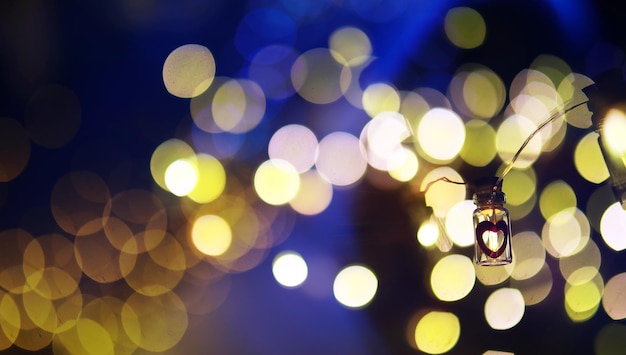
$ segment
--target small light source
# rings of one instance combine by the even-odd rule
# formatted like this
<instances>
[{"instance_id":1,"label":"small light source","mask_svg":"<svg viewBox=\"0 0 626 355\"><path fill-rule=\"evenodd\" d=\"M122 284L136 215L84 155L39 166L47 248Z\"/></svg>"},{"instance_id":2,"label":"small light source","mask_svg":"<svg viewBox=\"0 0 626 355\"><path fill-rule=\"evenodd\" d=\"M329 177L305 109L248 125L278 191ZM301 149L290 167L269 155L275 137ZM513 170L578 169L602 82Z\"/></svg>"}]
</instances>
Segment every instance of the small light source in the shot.
<instances>
[{"instance_id":1,"label":"small light source","mask_svg":"<svg viewBox=\"0 0 626 355\"><path fill-rule=\"evenodd\" d=\"M598 139L604 159L610 174L610 185L617 200L620 202L622 209L626 210L626 114L623 110L615 108L610 108L599 124L599 134ZM622 109L625 104L621 103Z\"/></svg>"},{"instance_id":2,"label":"small light source","mask_svg":"<svg viewBox=\"0 0 626 355\"><path fill-rule=\"evenodd\" d=\"M595 80L595 85L588 86L583 91L589 98L589 109L593 113L591 119L595 129L599 134L599 141L602 153L610 175L609 184L612 189L616 199L624 210L626 210L626 144L626 132L624 128L626 124L626 103L624 99L624 92L626 88L626 81L620 67L600 74Z\"/></svg>"},{"instance_id":3,"label":"small light source","mask_svg":"<svg viewBox=\"0 0 626 355\"><path fill-rule=\"evenodd\" d=\"M489 177L487 178L479 179L476 184L476 191L473 197L473 200L477 207L473 213L473 221L475 233L475 256L474 260L476 264L484 266L493 266L509 264L512 262L511 231L509 212L504 206L505 200L505 194L501 191L502 181L495 177Z\"/></svg>"}]
</instances>

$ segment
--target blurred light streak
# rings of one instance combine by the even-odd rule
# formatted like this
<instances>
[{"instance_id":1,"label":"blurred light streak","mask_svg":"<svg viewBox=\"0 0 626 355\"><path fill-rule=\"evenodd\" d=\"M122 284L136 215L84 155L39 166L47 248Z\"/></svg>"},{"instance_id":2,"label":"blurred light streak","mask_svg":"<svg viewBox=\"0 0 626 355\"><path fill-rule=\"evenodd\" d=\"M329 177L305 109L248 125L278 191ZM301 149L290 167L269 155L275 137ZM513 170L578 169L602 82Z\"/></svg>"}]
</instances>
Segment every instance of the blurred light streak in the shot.
<instances>
[{"instance_id":1,"label":"blurred light streak","mask_svg":"<svg viewBox=\"0 0 626 355\"><path fill-rule=\"evenodd\" d=\"M451 1L440 1L420 4L410 3L405 13L411 13L410 21L387 22L386 24L391 32L398 34L393 40L388 40L388 36L384 36L384 41L377 37L370 38L372 41L377 44L376 53L385 53L385 57L380 57L380 62L378 67L379 75L385 77L395 77L401 74L401 68L408 64L405 55L406 48L414 48L424 56L430 57L431 55L427 50L427 42L430 29L441 24L446 12L450 7ZM376 0L371 3L384 4L383 7L374 9L382 15L393 9L402 9L405 1L400 1L390 6L385 2ZM370 9L370 6L364 6L356 0L351 0L352 6L363 11Z\"/></svg>"}]
</instances>

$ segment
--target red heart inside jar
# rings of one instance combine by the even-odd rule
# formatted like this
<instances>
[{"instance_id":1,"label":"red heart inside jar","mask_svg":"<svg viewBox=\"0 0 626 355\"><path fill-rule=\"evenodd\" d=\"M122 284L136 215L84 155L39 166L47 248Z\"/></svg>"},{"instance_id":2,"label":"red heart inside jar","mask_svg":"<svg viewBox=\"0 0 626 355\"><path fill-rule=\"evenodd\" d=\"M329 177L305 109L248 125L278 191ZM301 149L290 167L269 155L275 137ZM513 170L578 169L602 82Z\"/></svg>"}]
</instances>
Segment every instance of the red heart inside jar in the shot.
<instances>
[{"instance_id":1,"label":"red heart inside jar","mask_svg":"<svg viewBox=\"0 0 626 355\"><path fill-rule=\"evenodd\" d=\"M483 252L491 258L497 258L506 250L508 235L508 224L504 221L499 221L495 224L490 221L481 221L476 228L476 241Z\"/></svg>"}]
</instances>

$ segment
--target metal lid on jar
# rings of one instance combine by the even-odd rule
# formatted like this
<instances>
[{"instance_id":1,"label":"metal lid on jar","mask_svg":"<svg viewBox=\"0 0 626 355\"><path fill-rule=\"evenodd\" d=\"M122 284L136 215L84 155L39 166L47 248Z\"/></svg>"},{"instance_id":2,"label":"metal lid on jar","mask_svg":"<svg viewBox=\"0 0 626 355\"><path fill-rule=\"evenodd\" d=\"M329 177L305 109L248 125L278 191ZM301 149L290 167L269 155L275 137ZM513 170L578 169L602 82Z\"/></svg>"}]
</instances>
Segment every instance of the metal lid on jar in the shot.
<instances>
[{"instance_id":1,"label":"metal lid on jar","mask_svg":"<svg viewBox=\"0 0 626 355\"><path fill-rule=\"evenodd\" d=\"M502 191L502 180L498 181L500 179L497 177L483 177L475 181L475 186L476 190L473 196L473 200L475 204L497 203L506 203L505 195Z\"/></svg>"}]
</instances>

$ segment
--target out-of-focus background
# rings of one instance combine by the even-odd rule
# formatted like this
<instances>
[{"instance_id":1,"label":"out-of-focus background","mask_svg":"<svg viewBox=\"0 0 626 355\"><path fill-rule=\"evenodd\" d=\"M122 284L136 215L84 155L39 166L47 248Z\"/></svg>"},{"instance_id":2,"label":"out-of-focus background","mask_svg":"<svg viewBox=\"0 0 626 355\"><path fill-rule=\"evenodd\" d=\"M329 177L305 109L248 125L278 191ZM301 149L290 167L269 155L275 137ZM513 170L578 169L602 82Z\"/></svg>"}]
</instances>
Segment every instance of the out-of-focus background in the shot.
<instances>
[{"instance_id":1,"label":"out-of-focus background","mask_svg":"<svg viewBox=\"0 0 626 355\"><path fill-rule=\"evenodd\" d=\"M0 349L8 353L101 354L540 354L619 354L626 348L626 215L611 188L626 167L625 18L607 1L248 0L116 1L2 1L0 10ZM473 264L472 185L477 178L501 175L526 138L551 115L588 100L594 99L551 121L528 143L502 184L512 225L513 264L480 268ZM613 159L621 170L612 171L607 161Z\"/></svg>"}]
</instances>

